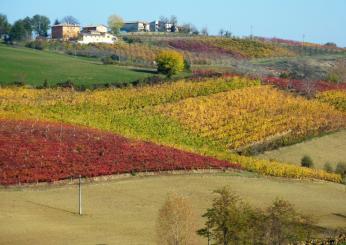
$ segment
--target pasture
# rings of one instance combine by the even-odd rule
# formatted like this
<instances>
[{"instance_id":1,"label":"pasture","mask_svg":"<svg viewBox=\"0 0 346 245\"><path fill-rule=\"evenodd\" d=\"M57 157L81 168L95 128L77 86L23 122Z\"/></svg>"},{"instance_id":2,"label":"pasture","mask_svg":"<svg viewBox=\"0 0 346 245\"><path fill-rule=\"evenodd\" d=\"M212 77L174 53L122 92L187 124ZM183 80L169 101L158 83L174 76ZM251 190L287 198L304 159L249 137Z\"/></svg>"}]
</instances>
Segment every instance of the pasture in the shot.
<instances>
[{"instance_id":1,"label":"pasture","mask_svg":"<svg viewBox=\"0 0 346 245\"><path fill-rule=\"evenodd\" d=\"M117 83L124 83L147 77L152 75L152 71L122 67L111 65L103 65L98 59L74 57L62 54L36 50L27 48L15 48L0 44L0 85L4 85L15 82L22 82L26 84L35 86L43 84L44 80L47 80L50 86L69 80L73 82L77 85L82 85L89 87L94 84Z\"/></svg>"},{"instance_id":2,"label":"pasture","mask_svg":"<svg viewBox=\"0 0 346 245\"><path fill-rule=\"evenodd\" d=\"M275 178L258 177L254 175L229 173L199 174L143 177L132 177L104 182L93 183L83 185L83 209L85 214L81 216L76 214L78 205L77 200L77 185L31 187L27 188L0 189L0 244L123 244L155 244L155 222L158 211L168 193L174 192L189 198L197 215L200 216L211 203L213 190L227 185L232 187L234 191L251 204L257 207L267 207L277 196L293 202L297 209L318 219L318 225L324 228L346 227L346 209L345 186L333 183L291 180ZM202 217L199 221L202 227L203 221Z\"/></svg>"},{"instance_id":3,"label":"pasture","mask_svg":"<svg viewBox=\"0 0 346 245\"><path fill-rule=\"evenodd\" d=\"M310 140L294 145L289 146L277 149L277 150L265 152L264 154L259 155L259 158L266 159L274 159L278 161L286 162L295 164L300 165L301 160L304 155L310 156L314 162L316 168L323 169L325 163L328 162L335 168L338 162L346 162L346 131L341 131L321 137L314 138Z\"/></svg>"}]
</instances>

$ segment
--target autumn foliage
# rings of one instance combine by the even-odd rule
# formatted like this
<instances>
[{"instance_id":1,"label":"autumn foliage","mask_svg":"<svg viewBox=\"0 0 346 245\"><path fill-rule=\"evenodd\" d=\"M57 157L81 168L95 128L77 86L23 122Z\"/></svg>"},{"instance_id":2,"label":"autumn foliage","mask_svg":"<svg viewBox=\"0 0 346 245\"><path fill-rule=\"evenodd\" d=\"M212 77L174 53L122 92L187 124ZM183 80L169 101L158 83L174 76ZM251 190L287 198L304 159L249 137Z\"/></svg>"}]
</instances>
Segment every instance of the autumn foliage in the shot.
<instances>
[{"instance_id":1,"label":"autumn foliage","mask_svg":"<svg viewBox=\"0 0 346 245\"><path fill-rule=\"evenodd\" d=\"M35 121L0 120L0 184L7 185L22 183L49 182L71 178L81 175L87 177L138 172L204 169L219 169L232 168L241 169L240 165L181 151L147 142L130 140L110 133L68 125Z\"/></svg>"}]
</instances>

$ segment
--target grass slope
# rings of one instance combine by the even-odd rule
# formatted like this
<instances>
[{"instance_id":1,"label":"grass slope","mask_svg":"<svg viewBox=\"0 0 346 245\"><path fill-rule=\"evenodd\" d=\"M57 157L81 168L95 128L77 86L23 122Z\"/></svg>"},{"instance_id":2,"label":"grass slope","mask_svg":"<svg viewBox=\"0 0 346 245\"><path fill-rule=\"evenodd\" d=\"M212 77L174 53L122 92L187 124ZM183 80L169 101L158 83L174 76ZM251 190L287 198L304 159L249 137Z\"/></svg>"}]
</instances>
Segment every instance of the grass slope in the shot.
<instances>
[{"instance_id":1,"label":"grass slope","mask_svg":"<svg viewBox=\"0 0 346 245\"><path fill-rule=\"evenodd\" d=\"M300 212L314 215L319 220L318 225L327 228L346 227L346 210L345 187L338 184L320 182L300 181L292 181L280 179L262 178L247 176L240 176L221 174L200 174L185 176L176 176L138 177L101 183L84 185L83 188L84 216L80 217L76 215L77 207L77 186L47 187L20 189L0 189L0 244L53 244L155 244L155 222L159 208L163 203L168 192L175 192L189 198L198 216L200 216L210 204L212 197L212 191L228 184L240 195L251 204L257 207L267 207L277 196L292 201ZM200 227L205 221L200 219ZM201 245L207 241L201 241Z\"/></svg>"},{"instance_id":2,"label":"grass slope","mask_svg":"<svg viewBox=\"0 0 346 245\"><path fill-rule=\"evenodd\" d=\"M305 155L309 155L313 160L316 168L323 168L324 164L327 162L331 163L334 168L337 163L342 161L346 161L346 131L342 131L336 133L330 134L319 138L315 138L311 140L298 144L286 147L281 148L277 150L267 152L259 156L259 158L266 159L274 159L280 161L292 163L300 165L301 158Z\"/></svg>"},{"instance_id":3,"label":"grass slope","mask_svg":"<svg viewBox=\"0 0 346 245\"><path fill-rule=\"evenodd\" d=\"M83 84L86 86L99 83L109 83L128 82L149 76L150 72L132 70L129 68L119 67L111 65L107 66L101 64L97 59L90 59L73 57L65 55L41 51L25 48L15 48L3 45L0 44L0 84L7 84L16 81L23 81L28 84L35 85L41 85L46 78L49 84L53 85L59 82L70 80L79 85Z\"/></svg>"}]
</instances>

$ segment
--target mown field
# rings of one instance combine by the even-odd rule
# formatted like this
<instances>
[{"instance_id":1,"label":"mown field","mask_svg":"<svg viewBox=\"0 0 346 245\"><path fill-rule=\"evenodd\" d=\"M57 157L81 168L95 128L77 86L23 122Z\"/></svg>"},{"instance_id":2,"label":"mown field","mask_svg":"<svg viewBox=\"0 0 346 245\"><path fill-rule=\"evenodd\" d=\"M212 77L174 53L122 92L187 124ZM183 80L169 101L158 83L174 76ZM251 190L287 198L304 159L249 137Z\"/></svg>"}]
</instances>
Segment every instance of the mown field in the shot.
<instances>
[{"instance_id":1,"label":"mown field","mask_svg":"<svg viewBox=\"0 0 346 245\"><path fill-rule=\"evenodd\" d=\"M333 168L336 168L337 163L346 161L346 131L342 131L332 134L306 141L305 142L290 146L281 148L277 150L267 152L258 156L259 158L268 159L274 159L279 161L293 163L297 165L300 165L302 157L306 155L310 156L312 159L316 168L324 169L325 163L330 163Z\"/></svg>"},{"instance_id":2,"label":"mown field","mask_svg":"<svg viewBox=\"0 0 346 245\"><path fill-rule=\"evenodd\" d=\"M42 85L45 80L52 86L57 83L66 82L68 79L78 85L89 87L94 84L117 83L125 83L150 76L153 73L145 70L114 66L115 65L104 65L97 59L75 57L66 55L26 48L15 48L0 44L0 85L4 85L15 82L22 82L31 85Z\"/></svg>"},{"instance_id":3,"label":"mown field","mask_svg":"<svg viewBox=\"0 0 346 245\"><path fill-rule=\"evenodd\" d=\"M334 229L346 226L346 210L345 187L341 185L332 183L288 180L229 174L196 174L196 175L140 177L89 184L83 186L83 209L85 214L81 217L77 215L78 209L77 197L78 191L76 185L54 186L49 186L30 188L0 189L0 243L9 245L20 244L24 245L29 244L149 244L155 244L155 222L158 214L158 210L163 203L168 193L175 192L190 199L196 213L199 217L209 207L213 196L211 191L224 186L231 186L234 191L251 204L260 208L268 206L277 196L291 201L300 212L313 215L318 221L318 225L324 228ZM199 221L202 227L204 221L201 217ZM201 244L208 242L201 239Z\"/></svg>"}]
</instances>

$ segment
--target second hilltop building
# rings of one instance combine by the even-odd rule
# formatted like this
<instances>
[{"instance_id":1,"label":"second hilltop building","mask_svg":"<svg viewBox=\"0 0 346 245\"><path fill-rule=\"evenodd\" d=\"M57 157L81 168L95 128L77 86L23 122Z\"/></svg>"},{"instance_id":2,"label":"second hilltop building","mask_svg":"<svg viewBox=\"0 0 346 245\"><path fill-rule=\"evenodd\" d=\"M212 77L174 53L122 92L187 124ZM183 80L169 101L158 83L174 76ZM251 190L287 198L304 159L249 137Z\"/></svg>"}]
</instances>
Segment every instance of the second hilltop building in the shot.
<instances>
[{"instance_id":1,"label":"second hilltop building","mask_svg":"<svg viewBox=\"0 0 346 245\"><path fill-rule=\"evenodd\" d=\"M67 41L77 41L82 44L97 43L103 43L112 44L118 40L117 37L109 33L108 32L108 28L103 25L84 26L81 31L81 27L79 25L65 24L61 24L52 26L52 39L62 40Z\"/></svg>"}]
</instances>

